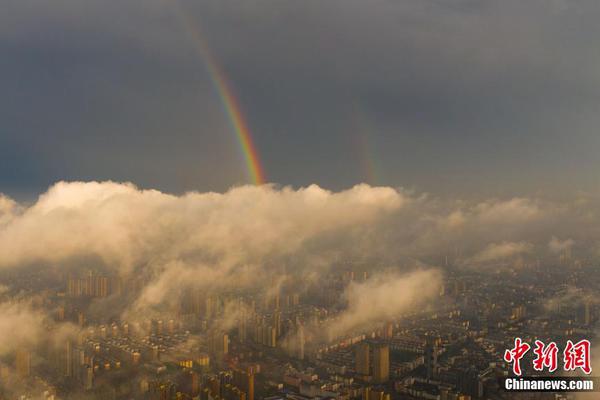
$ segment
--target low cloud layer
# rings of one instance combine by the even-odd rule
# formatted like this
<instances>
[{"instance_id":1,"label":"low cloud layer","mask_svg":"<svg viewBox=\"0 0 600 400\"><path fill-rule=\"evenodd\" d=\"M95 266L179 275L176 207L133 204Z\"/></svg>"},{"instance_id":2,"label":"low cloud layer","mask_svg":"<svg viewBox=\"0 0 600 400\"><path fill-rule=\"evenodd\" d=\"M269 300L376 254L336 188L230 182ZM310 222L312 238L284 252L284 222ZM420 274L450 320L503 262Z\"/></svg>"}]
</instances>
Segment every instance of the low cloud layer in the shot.
<instances>
[{"instance_id":1,"label":"low cloud layer","mask_svg":"<svg viewBox=\"0 0 600 400\"><path fill-rule=\"evenodd\" d=\"M403 194L389 188L374 188L361 184L346 191L332 193L316 186L295 190L285 188L242 186L223 193L188 193L182 196L175 196L152 190L139 190L131 184L120 184L111 182L69 183L62 182L55 185L33 205L20 212L11 211L16 207L8 208L5 217L8 221L0 231L0 266L7 267L39 261L59 263L77 256L94 255L103 259L108 266L127 272L136 265L158 259L169 260L217 257L221 263L245 262L272 254L288 254L298 249L305 241L321 234L371 223L381 216L402 207L406 200Z\"/></svg>"},{"instance_id":2,"label":"low cloud layer","mask_svg":"<svg viewBox=\"0 0 600 400\"><path fill-rule=\"evenodd\" d=\"M0 329L2 333L0 336L0 356L3 356L19 348L28 348L37 344L39 340L43 337L44 328L43 324L44 318L43 314L33 310L29 304L20 302L5 302L0 304Z\"/></svg>"},{"instance_id":3,"label":"low cloud layer","mask_svg":"<svg viewBox=\"0 0 600 400\"><path fill-rule=\"evenodd\" d=\"M572 248L575 243L573 239L568 238L570 239L561 240L553 236L548 245L550 251L553 253L557 254L561 252L566 251Z\"/></svg>"},{"instance_id":4,"label":"low cloud layer","mask_svg":"<svg viewBox=\"0 0 600 400\"><path fill-rule=\"evenodd\" d=\"M473 263L480 264L508 259L514 256L530 252L533 246L529 243L525 242L504 242L500 243L492 243L487 246L481 251L473 256L470 260Z\"/></svg>"},{"instance_id":5,"label":"low cloud layer","mask_svg":"<svg viewBox=\"0 0 600 400\"><path fill-rule=\"evenodd\" d=\"M433 289L446 268L510 267L513 260L556 259L558 250L570 249L575 257L590 259L597 255L585 249L598 247L600 235L595 223L600 210L594 198L584 197L561 203L535 198L492 199L477 203L446 199L399 189L362 184L343 191L333 192L314 185L304 188L265 186L239 186L222 193L190 193L173 195L154 190L142 190L129 183L103 182L59 182L30 205L20 204L6 197L0 197L0 269L13 269L25 266L63 268L69 271L97 266L125 278L134 276L144 283L120 310L128 315L149 315L174 306L184 288L197 288L218 293L232 289L265 288L265 281L278 286L286 276L314 280L334 269L356 263L376 274L382 265L393 269L383 277L371 279L362 286L352 285L346 291L348 309L339 321L343 331L368 321L355 321L365 307L381 311L372 318L385 318L409 306L416 296ZM403 292L396 303L382 302L376 293Z\"/></svg>"},{"instance_id":6,"label":"low cloud layer","mask_svg":"<svg viewBox=\"0 0 600 400\"><path fill-rule=\"evenodd\" d=\"M346 289L344 296L347 303L347 308L335 321L330 324L328 330L331 337L335 337L358 328L363 328L369 324L377 324L396 319L405 312L414 309L430 302L439 294L442 281L442 275L439 270L431 269L427 270L418 270L408 274L388 273L381 273L362 283L351 283Z\"/></svg>"}]
</instances>

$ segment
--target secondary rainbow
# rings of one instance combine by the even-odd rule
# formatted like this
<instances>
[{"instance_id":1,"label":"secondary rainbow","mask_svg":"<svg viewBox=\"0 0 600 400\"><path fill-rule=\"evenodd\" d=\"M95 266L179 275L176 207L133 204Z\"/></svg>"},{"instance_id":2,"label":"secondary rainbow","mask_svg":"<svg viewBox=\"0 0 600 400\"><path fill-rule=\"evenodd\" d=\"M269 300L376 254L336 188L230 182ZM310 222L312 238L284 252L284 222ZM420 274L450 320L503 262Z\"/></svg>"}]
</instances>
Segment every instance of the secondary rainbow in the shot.
<instances>
[{"instance_id":1,"label":"secondary rainbow","mask_svg":"<svg viewBox=\"0 0 600 400\"><path fill-rule=\"evenodd\" d=\"M177 0L174 0L175 9L189 35L193 39L193 43L205 64L208 74L224 108L225 112L237 139L244 157L249 177L255 185L260 185L266 183L265 173L255 144L249 127L238 100L229 82L225 73L219 64L209 47L201 32L200 27L196 26L183 9Z\"/></svg>"},{"instance_id":2,"label":"secondary rainbow","mask_svg":"<svg viewBox=\"0 0 600 400\"><path fill-rule=\"evenodd\" d=\"M385 181L379 161L375 145L376 129L372 123L368 115L358 101L355 101L353 107L350 120L355 136L355 140L359 164L363 172L362 176L370 185L377 185Z\"/></svg>"}]
</instances>

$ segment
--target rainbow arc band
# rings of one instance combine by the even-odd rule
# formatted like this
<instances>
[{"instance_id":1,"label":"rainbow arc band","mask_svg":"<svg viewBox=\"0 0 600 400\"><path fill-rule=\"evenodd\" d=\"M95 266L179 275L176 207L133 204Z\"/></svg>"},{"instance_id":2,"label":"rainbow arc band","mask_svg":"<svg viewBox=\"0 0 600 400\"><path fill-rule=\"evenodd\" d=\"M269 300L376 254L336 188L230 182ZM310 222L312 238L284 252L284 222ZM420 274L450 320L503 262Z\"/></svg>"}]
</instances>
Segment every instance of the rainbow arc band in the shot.
<instances>
[{"instance_id":1,"label":"rainbow arc band","mask_svg":"<svg viewBox=\"0 0 600 400\"><path fill-rule=\"evenodd\" d=\"M252 135L241 107L224 71L213 54L199 26L192 21L180 4L178 0L173 0L177 13L190 37L193 39L194 45L205 64L208 74L219 97L228 119L235 134L245 161L247 172L252 182L257 185L261 185L266 183L266 176L255 144Z\"/></svg>"}]
</instances>

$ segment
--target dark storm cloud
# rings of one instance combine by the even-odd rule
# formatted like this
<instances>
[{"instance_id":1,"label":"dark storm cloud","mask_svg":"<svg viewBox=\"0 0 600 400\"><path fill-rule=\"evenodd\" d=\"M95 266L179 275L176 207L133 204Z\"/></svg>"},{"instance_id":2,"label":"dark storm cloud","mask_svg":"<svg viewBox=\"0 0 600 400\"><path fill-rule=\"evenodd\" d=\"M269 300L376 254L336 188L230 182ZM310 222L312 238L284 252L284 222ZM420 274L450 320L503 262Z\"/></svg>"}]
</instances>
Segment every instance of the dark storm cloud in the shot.
<instances>
[{"instance_id":1,"label":"dark storm cloud","mask_svg":"<svg viewBox=\"0 0 600 400\"><path fill-rule=\"evenodd\" d=\"M329 187L348 186L369 177L358 159L373 158L381 167L378 183L415 186L436 192L509 194L542 190L555 193L564 188L595 190L595 178L587 172L598 167L596 159L600 71L597 21L600 5L592 1L301 1L185 1L160 0L120 2L15 0L6 2L0 20L0 78L2 83L0 151L0 184L9 192L36 191L58 179L103 179L132 180L140 184L175 191L197 188L223 188L245 180L243 163L233 135L209 81L202 60L175 9L179 6L202 31L239 94L271 180L298 185L316 182ZM355 138L363 135L372 146L367 150ZM363 124L357 126L357 111Z\"/></svg>"}]
</instances>

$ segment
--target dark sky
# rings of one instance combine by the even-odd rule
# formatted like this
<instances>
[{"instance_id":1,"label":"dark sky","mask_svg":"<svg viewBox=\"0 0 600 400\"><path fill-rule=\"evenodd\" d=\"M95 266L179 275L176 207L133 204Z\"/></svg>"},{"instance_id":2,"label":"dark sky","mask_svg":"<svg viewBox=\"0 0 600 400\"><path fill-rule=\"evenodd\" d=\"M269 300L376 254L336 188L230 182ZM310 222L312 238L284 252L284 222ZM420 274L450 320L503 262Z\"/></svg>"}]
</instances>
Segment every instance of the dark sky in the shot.
<instances>
[{"instance_id":1,"label":"dark sky","mask_svg":"<svg viewBox=\"0 0 600 400\"><path fill-rule=\"evenodd\" d=\"M251 128L269 181L284 185L304 186L313 183L336 190L364 181L372 184L401 186L448 196L563 195L577 191L598 192L600 163L600 1L505 0L491 1L461 0L176 0L3 0L0 21L0 192L19 198L32 198L57 180L122 180L171 192L220 190L248 181L243 157L200 55L175 8L180 7L201 31L236 91Z\"/></svg>"}]
</instances>

